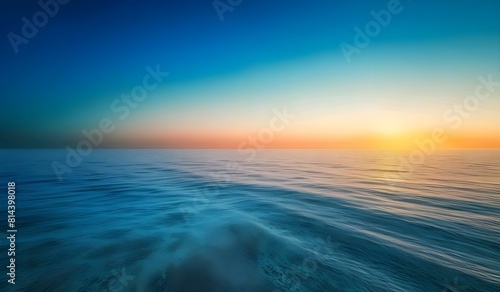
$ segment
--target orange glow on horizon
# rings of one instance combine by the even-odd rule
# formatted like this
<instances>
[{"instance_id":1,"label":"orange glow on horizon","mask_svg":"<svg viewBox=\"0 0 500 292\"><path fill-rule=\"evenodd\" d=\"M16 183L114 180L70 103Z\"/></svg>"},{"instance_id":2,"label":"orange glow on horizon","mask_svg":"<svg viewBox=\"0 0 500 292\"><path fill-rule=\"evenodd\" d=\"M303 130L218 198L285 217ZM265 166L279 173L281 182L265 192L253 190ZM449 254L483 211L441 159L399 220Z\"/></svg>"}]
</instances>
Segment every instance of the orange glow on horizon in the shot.
<instances>
[{"instance_id":1,"label":"orange glow on horizon","mask_svg":"<svg viewBox=\"0 0 500 292\"><path fill-rule=\"evenodd\" d=\"M172 133L161 135L152 132L133 135L134 139L129 135L114 136L105 143L104 147L159 148L216 149L246 149L250 148L267 149L370 149L393 150L409 150L418 148L418 143L424 143L432 140L438 149L487 148L500 148L500 136L490 136L483 134L470 135L462 134L444 133L444 140L439 142L433 141L432 131L418 131L420 132L389 134L372 134L345 136L340 137L336 136L312 135L296 135L289 133L275 133L271 139L264 136L267 140L261 140L257 133L230 133L226 134L220 133Z\"/></svg>"}]
</instances>

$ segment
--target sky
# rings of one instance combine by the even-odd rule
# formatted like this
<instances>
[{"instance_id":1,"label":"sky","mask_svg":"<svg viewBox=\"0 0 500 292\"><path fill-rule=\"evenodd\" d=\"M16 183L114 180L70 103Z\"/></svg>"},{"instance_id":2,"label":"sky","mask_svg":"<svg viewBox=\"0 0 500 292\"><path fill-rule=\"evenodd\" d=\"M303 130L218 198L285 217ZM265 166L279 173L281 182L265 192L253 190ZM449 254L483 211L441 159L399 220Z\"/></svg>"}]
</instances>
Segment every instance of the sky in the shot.
<instances>
[{"instance_id":1,"label":"sky","mask_svg":"<svg viewBox=\"0 0 500 292\"><path fill-rule=\"evenodd\" d=\"M435 139L442 148L500 148L500 0L433 1L426 0L346 1L182 0L144 1L126 0L94 1L72 0L49 1L5 0L0 3L0 89L2 105L0 109L0 148L52 148L77 147L81 141L88 140L96 147L125 148L358 148L395 149L415 147L415 143Z\"/></svg>"}]
</instances>

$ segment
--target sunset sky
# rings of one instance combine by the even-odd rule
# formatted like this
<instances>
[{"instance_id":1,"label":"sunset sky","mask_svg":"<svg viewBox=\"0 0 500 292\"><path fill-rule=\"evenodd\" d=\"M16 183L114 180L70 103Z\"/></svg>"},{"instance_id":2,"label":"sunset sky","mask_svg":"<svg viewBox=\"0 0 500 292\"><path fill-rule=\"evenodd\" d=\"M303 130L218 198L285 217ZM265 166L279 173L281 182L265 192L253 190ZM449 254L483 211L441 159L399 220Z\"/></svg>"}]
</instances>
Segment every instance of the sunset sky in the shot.
<instances>
[{"instance_id":1,"label":"sunset sky","mask_svg":"<svg viewBox=\"0 0 500 292\"><path fill-rule=\"evenodd\" d=\"M85 137L81 131L98 128L101 120L108 117L113 123L114 131L105 134L101 147L168 148L240 148L252 136L262 135L276 116L276 112L284 109L294 117L261 145L265 148L371 148L396 149L413 147L415 139L429 139L437 128L448 138L439 145L444 148L500 148L500 85L487 88L483 80L500 80L500 1L460 1L400 0L401 12L392 16L390 23L348 62L340 48L341 43L354 44L355 27L363 28L375 18L369 12L387 9L389 1L243 1L220 18L211 1L194 0L176 1L72 1L64 6L28 43L19 45L17 55L7 37L0 44L0 68L2 101L0 130L2 147L73 147ZM113 109L113 103L142 83L149 66L170 74L125 116ZM10 32L21 34L23 16L29 18L40 9L36 1L4 1L1 11L1 27L4 37ZM456 106L464 104L475 109L459 113ZM478 90L490 98L471 98Z\"/></svg>"}]
</instances>

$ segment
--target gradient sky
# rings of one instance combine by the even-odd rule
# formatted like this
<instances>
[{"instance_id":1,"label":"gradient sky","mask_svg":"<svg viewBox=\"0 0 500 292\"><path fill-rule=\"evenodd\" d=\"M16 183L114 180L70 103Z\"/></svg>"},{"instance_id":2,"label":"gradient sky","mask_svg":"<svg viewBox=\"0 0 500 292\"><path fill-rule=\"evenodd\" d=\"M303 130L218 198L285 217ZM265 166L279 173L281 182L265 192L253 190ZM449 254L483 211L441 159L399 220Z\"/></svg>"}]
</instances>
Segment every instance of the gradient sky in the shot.
<instances>
[{"instance_id":1,"label":"gradient sky","mask_svg":"<svg viewBox=\"0 0 500 292\"><path fill-rule=\"evenodd\" d=\"M388 1L284 1L244 0L220 20L211 0L145 1L91 1L73 0L61 6L59 12L26 44L21 44L16 55L7 36L11 32L21 35L22 17L30 19L40 8L36 1L6 0L0 4L2 42L0 41L1 147L72 147L83 138L82 130L96 128L102 118L110 118L116 127L113 132L105 135L102 147L234 148L267 127L274 116L273 110L285 108L297 116L264 147L271 148L410 148L415 139L426 139L436 127L444 129L448 138L442 147L500 147L500 86L459 124L443 120L443 113L474 93L480 75L500 81L500 1L460 1L400 0L402 8L360 54L353 54L351 63L346 61L339 46L342 42L353 44L356 26L363 28L373 17L369 11L387 9ZM110 107L113 101L142 83L147 66L157 66L171 74L122 120Z\"/></svg>"}]
</instances>

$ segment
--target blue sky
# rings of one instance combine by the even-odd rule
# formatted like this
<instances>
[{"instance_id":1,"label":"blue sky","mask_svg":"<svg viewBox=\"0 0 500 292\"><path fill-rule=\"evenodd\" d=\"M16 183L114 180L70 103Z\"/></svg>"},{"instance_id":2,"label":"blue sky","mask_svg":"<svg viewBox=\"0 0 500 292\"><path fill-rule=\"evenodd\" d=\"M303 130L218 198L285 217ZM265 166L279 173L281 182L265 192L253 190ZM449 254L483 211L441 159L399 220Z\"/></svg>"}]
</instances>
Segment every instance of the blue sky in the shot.
<instances>
[{"instance_id":1,"label":"blue sky","mask_svg":"<svg viewBox=\"0 0 500 292\"><path fill-rule=\"evenodd\" d=\"M400 1L403 8L360 55L355 55L351 64L346 63L339 46L341 42L353 43L354 26L362 27L373 18L369 11L385 9L389 1L276 1L244 0L230 12L225 13L222 22L211 1L194 0L170 1L91 1L73 0L61 6L59 12L26 44L21 44L16 55L7 37L8 32L21 33L22 17L31 18L40 8L36 1L9 1L0 3L1 25L3 40L0 44L1 64L0 68L2 101L2 135L32 146L61 146L54 142L80 132L84 128L94 126L103 115L109 115L109 106L113 100L140 82L145 74L145 67L159 65L171 74L123 127L150 128L161 122L176 125L189 132L188 124L203 124L204 120L194 115L208 107L214 107L205 115L208 123L214 117L226 116L219 123L224 124L241 116L248 119L245 130L259 126L259 120L274 107L285 104L303 106L310 97L315 102L307 110L320 114L325 105L346 104L353 96L329 91L331 86L355 93L360 89L373 90L378 87L382 93L406 83L401 90L421 86L420 91L433 90L450 95L468 92L479 74L500 73L500 1ZM373 103L369 96L354 96L360 106ZM315 90L332 93L314 97L307 96L312 83ZM292 91L305 93L302 97L287 98L286 87ZM407 96L396 97L389 97L404 102ZM14 146L18 142L3 142Z\"/></svg>"}]
</instances>

